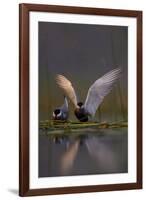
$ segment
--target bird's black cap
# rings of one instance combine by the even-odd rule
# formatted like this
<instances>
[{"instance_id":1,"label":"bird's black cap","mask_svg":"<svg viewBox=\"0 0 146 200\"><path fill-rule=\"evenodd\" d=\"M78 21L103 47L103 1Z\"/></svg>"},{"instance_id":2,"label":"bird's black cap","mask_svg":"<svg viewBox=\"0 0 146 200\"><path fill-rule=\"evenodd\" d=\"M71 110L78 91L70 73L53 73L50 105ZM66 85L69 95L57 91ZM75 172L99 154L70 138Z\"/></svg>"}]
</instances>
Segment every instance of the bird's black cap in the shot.
<instances>
[{"instance_id":1,"label":"bird's black cap","mask_svg":"<svg viewBox=\"0 0 146 200\"><path fill-rule=\"evenodd\" d=\"M55 115L59 114L60 113L60 109L55 109L54 111Z\"/></svg>"},{"instance_id":2,"label":"bird's black cap","mask_svg":"<svg viewBox=\"0 0 146 200\"><path fill-rule=\"evenodd\" d=\"M84 104L81 102L79 102L76 104L80 107Z\"/></svg>"}]
</instances>

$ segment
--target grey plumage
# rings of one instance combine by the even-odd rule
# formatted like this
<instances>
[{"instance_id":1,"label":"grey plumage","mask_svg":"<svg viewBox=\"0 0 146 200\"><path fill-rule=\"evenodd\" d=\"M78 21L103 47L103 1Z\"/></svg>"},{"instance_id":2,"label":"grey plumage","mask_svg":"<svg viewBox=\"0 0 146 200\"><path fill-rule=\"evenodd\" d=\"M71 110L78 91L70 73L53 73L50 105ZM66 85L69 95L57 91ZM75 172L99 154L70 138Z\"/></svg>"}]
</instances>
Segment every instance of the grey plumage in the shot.
<instances>
[{"instance_id":1,"label":"grey plumage","mask_svg":"<svg viewBox=\"0 0 146 200\"><path fill-rule=\"evenodd\" d=\"M106 95L110 92L117 80L120 76L121 72L121 69L119 68L115 68L117 69L114 69L95 81L90 87L88 91L86 99L84 104L80 103L77 102L77 97L74 89L72 84L65 76L61 75L57 75L56 80L56 81L58 85L69 99L71 101L75 108L75 114L80 121L81 121L81 118L86 120L85 121L89 120L88 119L87 116L94 117L96 112L96 111Z\"/></svg>"},{"instance_id":2,"label":"grey plumage","mask_svg":"<svg viewBox=\"0 0 146 200\"><path fill-rule=\"evenodd\" d=\"M106 95L109 94L112 89L114 84L115 84L121 73L121 71L120 67L109 72L100 78L95 81L91 86L88 91L88 92L84 106L88 113L89 113L93 118L96 112L96 111Z\"/></svg>"},{"instance_id":3,"label":"grey plumage","mask_svg":"<svg viewBox=\"0 0 146 200\"><path fill-rule=\"evenodd\" d=\"M64 97L64 104L60 107L56 108L53 112L53 119L56 120L63 120L63 121L68 119L69 112L68 107L68 102L66 97Z\"/></svg>"},{"instance_id":4,"label":"grey plumage","mask_svg":"<svg viewBox=\"0 0 146 200\"><path fill-rule=\"evenodd\" d=\"M67 113L68 111L68 102L66 97L64 97L64 103L60 108L63 112Z\"/></svg>"}]
</instances>

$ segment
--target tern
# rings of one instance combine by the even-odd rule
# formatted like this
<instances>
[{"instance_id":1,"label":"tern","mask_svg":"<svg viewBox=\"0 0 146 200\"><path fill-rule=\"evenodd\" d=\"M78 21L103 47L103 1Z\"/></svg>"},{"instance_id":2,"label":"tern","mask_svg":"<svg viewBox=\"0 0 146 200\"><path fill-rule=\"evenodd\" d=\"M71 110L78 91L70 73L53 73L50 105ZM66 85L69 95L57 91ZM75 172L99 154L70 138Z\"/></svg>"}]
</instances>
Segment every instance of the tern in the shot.
<instances>
[{"instance_id":1,"label":"tern","mask_svg":"<svg viewBox=\"0 0 146 200\"><path fill-rule=\"evenodd\" d=\"M69 80L64 76L60 74L59 73L56 77L56 81L58 85L63 91L63 92L68 98L74 106L74 111L75 115L79 121L83 122L87 122L89 119L94 117L97 110L100 105L104 99L104 97L108 94L109 94L116 82L119 78L121 74L121 69L119 68L117 68L110 71L98 79L92 84L88 90L87 95L85 102L85 103L78 101L77 100L77 96L74 88L70 80Z\"/></svg>"},{"instance_id":2,"label":"tern","mask_svg":"<svg viewBox=\"0 0 146 200\"><path fill-rule=\"evenodd\" d=\"M57 120L66 121L68 118L69 113L68 106L68 102L66 97L64 97L64 104L60 107L56 108L53 112L53 120Z\"/></svg>"}]
</instances>

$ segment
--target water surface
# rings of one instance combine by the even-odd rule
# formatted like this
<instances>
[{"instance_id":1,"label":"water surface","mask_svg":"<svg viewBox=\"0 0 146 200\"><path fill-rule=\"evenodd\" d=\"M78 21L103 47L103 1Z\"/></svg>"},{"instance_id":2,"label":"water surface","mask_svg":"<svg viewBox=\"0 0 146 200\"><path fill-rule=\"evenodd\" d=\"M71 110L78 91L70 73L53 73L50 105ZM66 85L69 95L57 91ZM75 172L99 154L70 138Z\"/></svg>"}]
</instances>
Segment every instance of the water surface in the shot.
<instances>
[{"instance_id":1,"label":"water surface","mask_svg":"<svg viewBox=\"0 0 146 200\"><path fill-rule=\"evenodd\" d=\"M98 174L124 173L128 172L128 151L127 144L128 146L127 128L104 129L100 130L88 128L83 133L79 131L73 134L69 134L62 136L50 136L47 131L40 130L39 137L39 177L67 176L79 175Z\"/></svg>"}]
</instances>

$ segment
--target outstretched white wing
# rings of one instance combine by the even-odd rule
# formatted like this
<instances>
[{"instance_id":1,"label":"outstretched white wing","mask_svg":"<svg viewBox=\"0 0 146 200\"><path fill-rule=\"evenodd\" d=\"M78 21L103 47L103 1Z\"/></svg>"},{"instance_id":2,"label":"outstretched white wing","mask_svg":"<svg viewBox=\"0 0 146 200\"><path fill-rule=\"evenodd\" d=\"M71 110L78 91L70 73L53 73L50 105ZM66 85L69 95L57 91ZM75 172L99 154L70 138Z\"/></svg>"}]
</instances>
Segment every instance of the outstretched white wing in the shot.
<instances>
[{"instance_id":1,"label":"outstretched white wing","mask_svg":"<svg viewBox=\"0 0 146 200\"><path fill-rule=\"evenodd\" d=\"M103 100L106 95L110 92L113 86L116 81L120 76L121 72L121 69L119 68L117 68L109 72L94 82L89 89L88 92L86 100L84 106L88 113L89 114L90 114L93 118L95 114L97 109Z\"/></svg>"},{"instance_id":2,"label":"outstretched white wing","mask_svg":"<svg viewBox=\"0 0 146 200\"><path fill-rule=\"evenodd\" d=\"M68 97L75 107L77 107L77 99L74 88L73 88L72 84L67 78L62 75L57 75L56 77L56 81L59 87L63 90L64 94Z\"/></svg>"}]
</instances>

